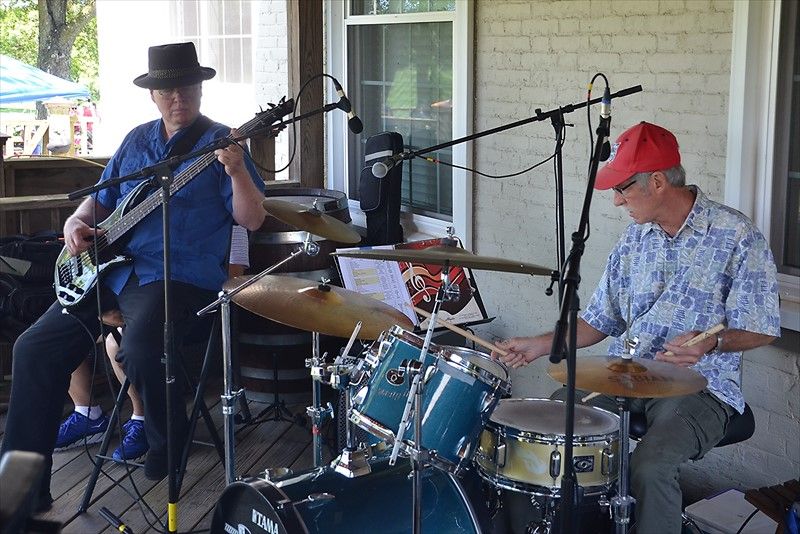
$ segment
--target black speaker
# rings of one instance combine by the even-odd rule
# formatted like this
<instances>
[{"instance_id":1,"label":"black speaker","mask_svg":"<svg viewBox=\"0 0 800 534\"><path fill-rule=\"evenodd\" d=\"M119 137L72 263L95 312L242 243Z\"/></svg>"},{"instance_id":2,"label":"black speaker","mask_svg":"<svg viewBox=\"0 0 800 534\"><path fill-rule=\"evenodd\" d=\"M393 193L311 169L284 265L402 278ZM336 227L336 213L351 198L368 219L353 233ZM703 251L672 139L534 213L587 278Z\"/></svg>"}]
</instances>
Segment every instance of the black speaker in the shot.
<instances>
[{"instance_id":1,"label":"black speaker","mask_svg":"<svg viewBox=\"0 0 800 534\"><path fill-rule=\"evenodd\" d=\"M360 208L365 212L367 225L367 236L361 245L383 245L403 242L403 229L399 221L401 197L402 161L389 170L386 176L382 178L375 177L372 172L372 165L401 152L403 148L403 136L396 132L383 132L367 138L365 150L365 165L360 173L359 188Z\"/></svg>"}]
</instances>

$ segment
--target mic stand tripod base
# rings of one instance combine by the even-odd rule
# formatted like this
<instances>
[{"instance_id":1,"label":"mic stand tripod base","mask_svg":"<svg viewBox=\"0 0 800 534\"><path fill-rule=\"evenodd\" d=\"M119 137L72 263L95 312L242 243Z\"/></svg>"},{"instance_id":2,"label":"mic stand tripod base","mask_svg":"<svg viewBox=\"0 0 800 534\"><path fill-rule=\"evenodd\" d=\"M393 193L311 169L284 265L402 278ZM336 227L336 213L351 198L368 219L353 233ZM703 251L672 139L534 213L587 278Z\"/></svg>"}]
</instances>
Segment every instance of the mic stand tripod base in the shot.
<instances>
[{"instance_id":1,"label":"mic stand tripod base","mask_svg":"<svg viewBox=\"0 0 800 534\"><path fill-rule=\"evenodd\" d=\"M331 467L333 467L334 471L348 478L353 478L369 474L371 473L371 467L368 460L369 456L367 450L363 448L352 448L346 447L339 456L332 462Z\"/></svg>"}]
</instances>

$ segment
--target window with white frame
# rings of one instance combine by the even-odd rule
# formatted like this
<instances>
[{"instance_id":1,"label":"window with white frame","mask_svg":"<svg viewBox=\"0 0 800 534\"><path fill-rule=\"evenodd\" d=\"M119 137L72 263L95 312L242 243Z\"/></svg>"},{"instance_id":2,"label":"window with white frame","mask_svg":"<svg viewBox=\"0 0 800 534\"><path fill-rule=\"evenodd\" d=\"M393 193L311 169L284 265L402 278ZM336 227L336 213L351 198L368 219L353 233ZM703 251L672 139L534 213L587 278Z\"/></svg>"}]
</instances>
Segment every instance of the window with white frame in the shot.
<instances>
[{"instance_id":1,"label":"window with white frame","mask_svg":"<svg viewBox=\"0 0 800 534\"><path fill-rule=\"evenodd\" d=\"M771 229L771 244L779 270L783 275L800 276L800 10L795 2L784 2L782 6L779 49L776 112L772 210L774 224Z\"/></svg>"},{"instance_id":2,"label":"window with white frame","mask_svg":"<svg viewBox=\"0 0 800 534\"><path fill-rule=\"evenodd\" d=\"M252 83L253 32L251 22L251 0L180 0L170 3L170 19L173 25L173 35L195 43L201 64L217 65L217 80L223 83L248 84Z\"/></svg>"},{"instance_id":3,"label":"window with white frame","mask_svg":"<svg viewBox=\"0 0 800 534\"><path fill-rule=\"evenodd\" d=\"M777 264L780 297L781 327L800 332L800 267L798 263L798 227L800 196L798 181L800 105L798 98L798 26L797 3L790 1L777 2L735 2L734 6L728 142L725 193L726 203L749 215L770 239L771 248Z\"/></svg>"},{"instance_id":4,"label":"window with white frame","mask_svg":"<svg viewBox=\"0 0 800 534\"><path fill-rule=\"evenodd\" d=\"M470 121L469 82L471 55L471 28L472 7L469 2L458 0L351 0L329 4L329 64L334 75L345 77L348 94L365 126L361 135L353 135L336 129L330 130L331 156L329 163L334 187L343 189L351 199L358 200L358 182L363 165L366 140L372 135L385 131L400 132L406 149L417 150L442 143L466 135ZM436 165L420 157L403 163L401 200L406 217L441 227L452 223L462 237L468 235L471 187L467 173L444 165ZM427 154L434 158L462 165L467 165L467 149L462 145Z\"/></svg>"}]
</instances>

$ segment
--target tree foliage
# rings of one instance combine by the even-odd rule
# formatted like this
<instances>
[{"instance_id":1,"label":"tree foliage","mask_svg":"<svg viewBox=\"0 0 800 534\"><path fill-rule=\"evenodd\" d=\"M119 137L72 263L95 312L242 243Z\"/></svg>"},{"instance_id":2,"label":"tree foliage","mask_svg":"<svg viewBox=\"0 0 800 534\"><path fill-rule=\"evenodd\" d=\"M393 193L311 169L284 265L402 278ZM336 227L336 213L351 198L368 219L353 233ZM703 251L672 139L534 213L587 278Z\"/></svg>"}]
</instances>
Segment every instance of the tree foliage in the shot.
<instances>
[{"instance_id":1,"label":"tree foliage","mask_svg":"<svg viewBox=\"0 0 800 534\"><path fill-rule=\"evenodd\" d=\"M0 0L0 52L46 71L57 76L82 83L90 89L93 99L97 99L98 57L95 0Z\"/></svg>"}]
</instances>

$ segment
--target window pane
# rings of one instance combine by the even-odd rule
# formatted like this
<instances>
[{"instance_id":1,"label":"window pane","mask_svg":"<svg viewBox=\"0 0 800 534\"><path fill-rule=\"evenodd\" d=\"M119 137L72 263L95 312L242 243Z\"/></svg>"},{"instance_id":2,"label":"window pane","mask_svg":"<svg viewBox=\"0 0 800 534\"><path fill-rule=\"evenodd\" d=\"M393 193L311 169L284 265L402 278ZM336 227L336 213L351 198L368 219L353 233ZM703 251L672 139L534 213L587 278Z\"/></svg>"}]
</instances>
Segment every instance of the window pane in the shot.
<instances>
[{"instance_id":1,"label":"window pane","mask_svg":"<svg viewBox=\"0 0 800 534\"><path fill-rule=\"evenodd\" d=\"M208 0L206 3L207 15L205 18L206 26L208 29L208 34L213 36L222 35L223 33L223 24L224 20L223 9L223 3L219 0Z\"/></svg>"},{"instance_id":2,"label":"window pane","mask_svg":"<svg viewBox=\"0 0 800 534\"><path fill-rule=\"evenodd\" d=\"M351 198L358 198L358 184L359 172L364 163L364 146L367 138L383 131L395 131L402 134L406 148L416 150L448 141L452 138L452 24L448 22L432 23L349 26L348 31L348 86L364 126L362 134L348 138L348 155L350 164L349 193ZM402 203L419 213L435 214L448 219L452 214L452 173L449 167L419 159L403 163ZM450 148L430 155L448 162L453 159Z\"/></svg>"},{"instance_id":3,"label":"window pane","mask_svg":"<svg viewBox=\"0 0 800 534\"><path fill-rule=\"evenodd\" d=\"M371 15L413 13L441 11L455 11L455 0L352 0L351 5L351 15Z\"/></svg>"},{"instance_id":4,"label":"window pane","mask_svg":"<svg viewBox=\"0 0 800 534\"><path fill-rule=\"evenodd\" d=\"M241 39L242 71L242 76L241 83L252 83L252 42L251 38L247 37Z\"/></svg>"},{"instance_id":5,"label":"window pane","mask_svg":"<svg viewBox=\"0 0 800 534\"><path fill-rule=\"evenodd\" d=\"M197 0L186 0L183 4L183 35L191 36L195 36L199 34L199 22L198 8L199 8Z\"/></svg>"},{"instance_id":6,"label":"window pane","mask_svg":"<svg viewBox=\"0 0 800 534\"><path fill-rule=\"evenodd\" d=\"M238 38L228 38L224 40L225 50L225 76L223 81L230 83L239 83L242 81L241 62L242 51L241 48L241 40Z\"/></svg>"},{"instance_id":7,"label":"window pane","mask_svg":"<svg viewBox=\"0 0 800 534\"><path fill-rule=\"evenodd\" d=\"M242 24L242 33L246 35L251 35L251 20L252 8L250 0L246 0L242 2L241 10Z\"/></svg>"},{"instance_id":8,"label":"window pane","mask_svg":"<svg viewBox=\"0 0 800 534\"><path fill-rule=\"evenodd\" d=\"M225 35L239 35L241 32L241 25L240 21L241 15L241 6L239 0L229 0L224 3L224 29Z\"/></svg>"},{"instance_id":9,"label":"window pane","mask_svg":"<svg viewBox=\"0 0 800 534\"><path fill-rule=\"evenodd\" d=\"M225 81L225 64L223 60L224 56L223 40L219 38L209 38L206 42L207 45L205 49L208 53L207 57L202 58L204 62L201 62L201 64L214 67L217 71L217 76L220 81Z\"/></svg>"},{"instance_id":10,"label":"window pane","mask_svg":"<svg viewBox=\"0 0 800 534\"><path fill-rule=\"evenodd\" d=\"M800 269L800 127L797 123L800 123L800 9L796 9L794 53L794 69L791 86L792 96L789 142L788 173L788 180L786 204L786 215L784 249L785 253L783 265Z\"/></svg>"}]
</instances>

